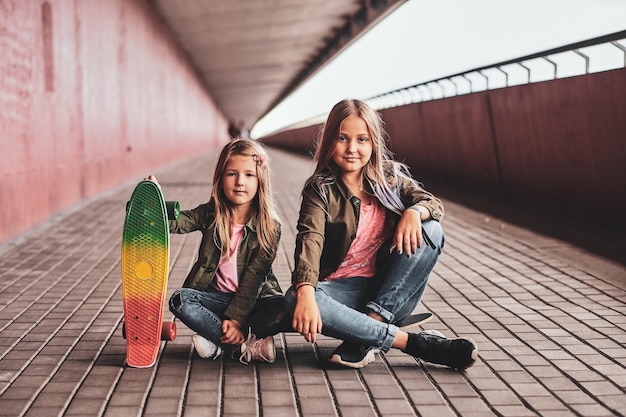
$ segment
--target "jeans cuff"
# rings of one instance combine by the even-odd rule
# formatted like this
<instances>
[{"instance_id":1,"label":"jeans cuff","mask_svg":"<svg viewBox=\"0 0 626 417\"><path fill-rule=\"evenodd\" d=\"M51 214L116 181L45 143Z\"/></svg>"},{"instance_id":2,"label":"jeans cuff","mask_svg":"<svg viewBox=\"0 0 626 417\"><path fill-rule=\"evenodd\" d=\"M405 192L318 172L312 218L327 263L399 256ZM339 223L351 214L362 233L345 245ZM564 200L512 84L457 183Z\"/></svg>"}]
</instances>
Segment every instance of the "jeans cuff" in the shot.
<instances>
[{"instance_id":1,"label":"jeans cuff","mask_svg":"<svg viewBox=\"0 0 626 417\"><path fill-rule=\"evenodd\" d=\"M386 321L387 323L391 323L392 322L394 318L394 314L393 314L376 303L372 301L369 301L366 306L367 308L383 317Z\"/></svg>"},{"instance_id":2,"label":"jeans cuff","mask_svg":"<svg viewBox=\"0 0 626 417\"><path fill-rule=\"evenodd\" d=\"M382 344L381 349L384 352L388 352L391 348L399 329L398 327L392 324L388 324L387 337L386 335L385 339Z\"/></svg>"}]
</instances>

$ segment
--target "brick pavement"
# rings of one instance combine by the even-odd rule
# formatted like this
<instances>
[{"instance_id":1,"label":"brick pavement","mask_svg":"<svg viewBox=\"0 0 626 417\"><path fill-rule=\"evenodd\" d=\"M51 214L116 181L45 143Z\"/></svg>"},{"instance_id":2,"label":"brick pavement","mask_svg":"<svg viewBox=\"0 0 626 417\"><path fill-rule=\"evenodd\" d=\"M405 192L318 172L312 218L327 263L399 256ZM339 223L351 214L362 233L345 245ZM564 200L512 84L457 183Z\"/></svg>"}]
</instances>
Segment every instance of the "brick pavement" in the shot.
<instances>
[{"instance_id":1,"label":"brick pavement","mask_svg":"<svg viewBox=\"0 0 626 417\"><path fill-rule=\"evenodd\" d=\"M177 340L163 343L157 366L146 370L124 367L125 343L121 336L122 309L120 271L120 245L125 203L135 185L134 181L84 204L0 249L0 416L306 416L420 416L424 417L483 416L620 416L626 411L626 267L566 242L537 233L541 219L528 218L538 227L525 229L446 199L446 248L431 278L421 309L432 311L436 318L423 326L448 334L474 337L481 349L478 364L462 373L420 363L396 350L377 357L376 362L359 371L337 368L324 362L338 341L324 337L314 346L295 333L276 335L278 360L273 364L243 365L225 358L214 361L199 359L190 348L190 331L180 324ZM312 165L308 159L272 150L274 182L283 224L283 238L275 268L285 290L289 282L300 188ZM215 155L203 156L156 172L168 200L179 200L185 209L207 200ZM172 236L170 292L177 288L194 260L200 236L191 234ZM619 253L624 253L624 236L564 225Z\"/></svg>"}]
</instances>

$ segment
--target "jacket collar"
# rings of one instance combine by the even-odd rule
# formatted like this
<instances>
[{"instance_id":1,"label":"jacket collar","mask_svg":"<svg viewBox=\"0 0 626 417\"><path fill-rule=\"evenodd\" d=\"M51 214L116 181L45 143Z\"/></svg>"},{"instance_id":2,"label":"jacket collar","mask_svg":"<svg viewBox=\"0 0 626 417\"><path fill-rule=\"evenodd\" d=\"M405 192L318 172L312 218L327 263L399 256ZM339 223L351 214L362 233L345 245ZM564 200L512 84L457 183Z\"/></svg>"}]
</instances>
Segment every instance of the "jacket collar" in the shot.
<instances>
[{"instance_id":1,"label":"jacket collar","mask_svg":"<svg viewBox=\"0 0 626 417\"><path fill-rule=\"evenodd\" d=\"M350 191L348 187L340 176L336 176L335 178L335 182L339 191L345 199L349 200L353 195L351 191Z\"/></svg>"},{"instance_id":2,"label":"jacket collar","mask_svg":"<svg viewBox=\"0 0 626 417\"><path fill-rule=\"evenodd\" d=\"M257 229L257 225L256 223L253 219L253 217L250 217L250 218L245 225L246 229L252 231L250 232L256 233Z\"/></svg>"}]
</instances>

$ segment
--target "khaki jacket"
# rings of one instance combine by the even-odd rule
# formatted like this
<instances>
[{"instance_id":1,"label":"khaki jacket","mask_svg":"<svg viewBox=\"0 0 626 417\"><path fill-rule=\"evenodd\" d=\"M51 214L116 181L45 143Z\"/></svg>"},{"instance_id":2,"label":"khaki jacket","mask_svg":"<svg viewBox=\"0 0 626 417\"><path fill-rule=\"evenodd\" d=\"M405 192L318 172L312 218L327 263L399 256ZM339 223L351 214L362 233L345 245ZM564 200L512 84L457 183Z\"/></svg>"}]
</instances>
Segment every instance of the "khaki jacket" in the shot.
<instances>
[{"instance_id":1,"label":"khaki jacket","mask_svg":"<svg viewBox=\"0 0 626 417\"><path fill-rule=\"evenodd\" d=\"M325 182L320 188L309 183L302 190L302 200L297 227L296 245L294 258L295 266L292 275L292 283L307 282L315 285L336 270L345 257L352 242L356 237L359 218L361 201L353 195L340 178ZM430 211L433 220L440 221L444 216L443 202L411 180L389 177L389 182L406 208L417 205L425 207ZM377 257L378 266L391 251L392 239L390 239L380 247ZM386 219L391 223L390 228L394 231L400 216L386 207L387 214Z\"/></svg>"},{"instance_id":2,"label":"khaki jacket","mask_svg":"<svg viewBox=\"0 0 626 417\"><path fill-rule=\"evenodd\" d=\"M282 294L280 286L272 271L271 266L275 258L279 242L279 238L275 243L272 253L257 255L257 251L259 247L255 220L251 220L245 225L244 234L237 250L237 276L239 283L239 288L225 312L226 316L239 322L244 323L255 305L258 298L270 297ZM215 217L212 201L190 210L181 211L178 220L169 220L169 228L171 233L189 233L195 231L202 231L202 238L197 259L184 281L183 287L206 291L215 276L221 255L221 251L215 243L213 221ZM280 224L276 221L276 226L279 230L280 239Z\"/></svg>"}]
</instances>

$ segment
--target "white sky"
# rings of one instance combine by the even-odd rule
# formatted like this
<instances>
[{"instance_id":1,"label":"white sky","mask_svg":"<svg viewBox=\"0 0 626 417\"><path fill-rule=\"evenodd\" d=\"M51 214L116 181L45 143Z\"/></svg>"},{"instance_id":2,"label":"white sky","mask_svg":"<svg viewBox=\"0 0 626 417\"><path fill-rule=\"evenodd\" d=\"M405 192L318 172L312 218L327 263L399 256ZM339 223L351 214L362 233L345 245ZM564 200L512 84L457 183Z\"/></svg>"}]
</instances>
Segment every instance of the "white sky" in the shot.
<instances>
[{"instance_id":1,"label":"white sky","mask_svg":"<svg viewBox=\"0 0 626 417\"><path fill-rule=\"evenodd\" d=\"M626 30L626 0L409 0L352 45L254 126L252 136L258 137L294 123L327 113L334 104L344 98L366 98L395 89L409 86L546 50L616 32Z\"/></svg>"}]
</instances>

